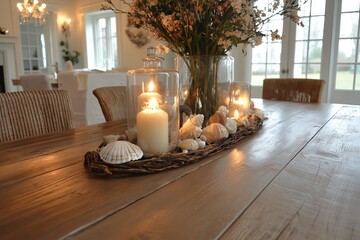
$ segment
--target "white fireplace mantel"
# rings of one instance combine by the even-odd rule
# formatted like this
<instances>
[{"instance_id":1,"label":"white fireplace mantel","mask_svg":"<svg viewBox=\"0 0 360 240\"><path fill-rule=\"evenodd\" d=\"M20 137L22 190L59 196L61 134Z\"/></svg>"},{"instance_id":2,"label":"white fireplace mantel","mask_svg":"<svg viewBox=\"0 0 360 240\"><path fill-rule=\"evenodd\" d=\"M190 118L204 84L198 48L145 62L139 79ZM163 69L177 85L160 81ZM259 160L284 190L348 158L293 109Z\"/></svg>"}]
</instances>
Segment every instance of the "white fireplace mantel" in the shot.
<instances>
[{"instance_id":1,"label":"white fireplace mantel","mask_svg":"<svg viewBox=\"0 0 360 240\"><path fill-rule=\"evenodd\" d=\"M14 86L11 79L17 79L21 74L22 65L22 60L21 46L20 41L18 37L0 36L0 64L4 66L5 86L6 92L18 91L19 86Z\"/></svg>"}]
</instances>

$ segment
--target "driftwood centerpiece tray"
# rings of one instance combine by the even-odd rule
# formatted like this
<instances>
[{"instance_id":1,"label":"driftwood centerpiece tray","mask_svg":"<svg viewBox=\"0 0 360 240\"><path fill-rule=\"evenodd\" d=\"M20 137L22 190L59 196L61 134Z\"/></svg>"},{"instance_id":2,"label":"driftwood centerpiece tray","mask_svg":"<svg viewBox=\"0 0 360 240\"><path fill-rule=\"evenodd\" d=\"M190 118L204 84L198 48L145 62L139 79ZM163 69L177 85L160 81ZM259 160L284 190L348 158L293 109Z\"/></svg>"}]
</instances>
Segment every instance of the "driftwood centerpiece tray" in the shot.
<instances>
[{"instance_id":1,"label":"driftwood centerpiece tray","mask_svg":"<svg viewBox=\"0 0 360 240\"><path fill-rule=\"evenodd\" d=\"M140 159L120 164L112 164L105 162L101 159L99 154L100 148L95 151L90 151L85 154L84 166L90 173L101 176L105 176L122 177L154 173L176 168L196 162L227 149L247 136L255 133L262 127L263 119L253 116L252 120L248 126L239 126L236 133L232 134L226 139L221 140L212 144L207 145L203 148L183 154L180 149L176 149L164 155L160 156L144 157Z\"/></svg>"}]
</instances>

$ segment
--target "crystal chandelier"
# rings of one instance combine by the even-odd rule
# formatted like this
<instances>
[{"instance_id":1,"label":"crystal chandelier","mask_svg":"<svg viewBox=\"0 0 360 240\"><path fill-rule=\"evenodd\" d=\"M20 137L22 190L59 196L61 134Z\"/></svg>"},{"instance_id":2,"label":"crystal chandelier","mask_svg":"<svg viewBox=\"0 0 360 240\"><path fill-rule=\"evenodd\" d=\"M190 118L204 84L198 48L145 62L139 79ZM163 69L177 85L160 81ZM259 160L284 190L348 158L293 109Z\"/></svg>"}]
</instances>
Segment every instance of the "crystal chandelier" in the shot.
<instances>
[{"instance_id":1,"label":"crystal chandelier","mask_svg":"<svg viewBox=\"0 0 360 240\"><path fill-rule=\"evenodd\" d=\"M17 7L20 13L20 18L21 22L26 23L44 23L45 21L45 12L46 4L41 2L41 0L24 0L24 2L22 3L17 3Z\"/></svg>"}]
</instances>

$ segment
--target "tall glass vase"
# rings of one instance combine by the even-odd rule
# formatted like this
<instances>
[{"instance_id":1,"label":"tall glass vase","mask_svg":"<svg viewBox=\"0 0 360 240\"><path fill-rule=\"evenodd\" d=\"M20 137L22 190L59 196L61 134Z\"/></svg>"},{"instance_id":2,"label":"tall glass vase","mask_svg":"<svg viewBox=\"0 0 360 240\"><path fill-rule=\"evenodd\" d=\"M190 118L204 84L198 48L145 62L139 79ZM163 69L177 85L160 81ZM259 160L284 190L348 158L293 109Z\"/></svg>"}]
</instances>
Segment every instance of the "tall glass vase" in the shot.
<instances>
[{"instance_id":1,"label":"tall glass vase","mask_svg":"<svg viewBox=\"0 0 360 240\"><path fill-rule=\"evenodd\" d=\"M180 80L180 103L191 108L193 114L203 114L205 119L204 123L214 114L221 105L228 107L229 103L230 89L230 85L234 77L234 61L233 57L229 56L197 55L192 56L187 56L183 58L178 57L176 60L176 67L179 72Z\"/></svg>"}]
</instances>

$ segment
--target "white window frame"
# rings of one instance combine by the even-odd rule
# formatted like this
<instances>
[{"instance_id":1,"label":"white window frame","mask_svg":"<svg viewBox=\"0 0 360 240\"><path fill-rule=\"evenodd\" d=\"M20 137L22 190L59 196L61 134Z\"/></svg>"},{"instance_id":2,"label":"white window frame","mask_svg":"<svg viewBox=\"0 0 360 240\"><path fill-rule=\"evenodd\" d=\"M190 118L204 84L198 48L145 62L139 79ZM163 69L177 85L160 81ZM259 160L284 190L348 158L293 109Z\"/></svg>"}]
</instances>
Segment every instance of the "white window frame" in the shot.
<instances>
[{"instance_id":1,"label":"white window frame","mask_svg":"<svg viewBox=\"0 0 360 240\"><path fill-rule=\"evenodd\" d=\"M87 51L88 67L91 69L109 70L118 66L118 59L114 59L114 66L109 61L109 57L106 56L105 63L99 63L100 61L104 61L104 59L100 59L100 53L101 49L97 40L97 36L99 36L98 30L99 28L98 23L99 19L104 18L106 19L106 43L107 53L114 53L114 52L118 53L118 49L112 49L112 38L111 33L112 31L110 22L112 17L116 17L116 14L111 11L100 11L102 12L89 13L86 17L86 31L87 47ZM118 44L116 48L119 48ZM118 38L118 36L115 37Z\"/></svg>"}]
</instances>

